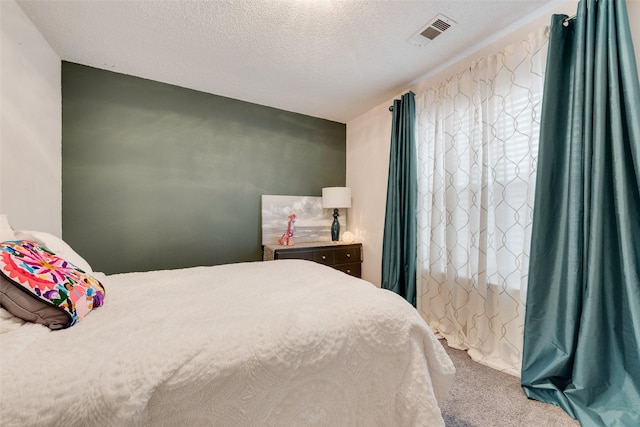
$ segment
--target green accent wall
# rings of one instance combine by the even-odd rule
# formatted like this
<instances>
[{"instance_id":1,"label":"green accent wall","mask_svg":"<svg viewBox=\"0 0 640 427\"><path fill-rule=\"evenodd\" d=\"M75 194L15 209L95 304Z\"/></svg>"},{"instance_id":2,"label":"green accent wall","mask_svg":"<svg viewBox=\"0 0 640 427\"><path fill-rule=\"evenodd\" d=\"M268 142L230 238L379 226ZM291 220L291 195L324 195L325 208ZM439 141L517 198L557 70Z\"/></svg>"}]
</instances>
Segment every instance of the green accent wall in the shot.
<instances>
[{"instance_id":1,"label":"green accent wall","mask_svg":"<svg viewBox=\"0 0 640 427\"><path fill-rule=\"evenodd\" d=\"M346 170L346 125L153 81L66 62L62 62L62 208L63 238L97 270L109 273L154 270L261 260L260 199L262 194L320 196L323 186L344 186Z\"/></svg>"}]
</instances>

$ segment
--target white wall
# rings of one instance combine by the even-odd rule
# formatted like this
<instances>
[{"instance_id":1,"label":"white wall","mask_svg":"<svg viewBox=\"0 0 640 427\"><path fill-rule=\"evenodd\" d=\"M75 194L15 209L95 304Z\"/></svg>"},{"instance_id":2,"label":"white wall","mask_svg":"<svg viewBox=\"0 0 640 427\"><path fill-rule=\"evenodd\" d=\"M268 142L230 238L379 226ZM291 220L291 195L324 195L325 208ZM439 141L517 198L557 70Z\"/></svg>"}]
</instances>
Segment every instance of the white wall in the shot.
<instances>
[{"instance_id":1,"label":"white wall","mask_svg":"<svg viewBox=\"0 0 640 427\"><path fill-rule=\"evenodd\" d=\"M355 234L356 240L363 243L363 251L362 278L380 286L381 268L381 255L385 212L389 157L389 148L391 129L391 113L388 107L392 105L392 100L388 103L382 104L348 123L346 130L346 162L347 166L346 177L346 185L352 189L352 207L349 212L349 230Z\"/></svg>"},{"instance_id":2,"label":"white wall","mask_svg":"<svg viewBox=\"0 0 640 427\"><path fill-rule=\"evenodd\" d=\"M12 0L1 0L0 5L1 39L0 56L0 213L6 213L13 228L43 230L61 236L62 229L61 132L61 60L16 3Z\"/></svg>"},{"instance_id":3,"label":"white wall","mask_svg":"<svg viewBox=\"0 0 640 427\"><path fill-rule=\"evenodd\" d=\"M352 188L353 206L350 211L349 228L363 243L363 256L362 277L380 287L381 280L382 246L386 196L391 120L392 116L388 109L393 102L393 98L347 123L347 164L346 185ZM436 74L424 77L399 94L412 90L417 93L437 83L469 66L474 59L494 53L514 42L524 39L529 32L549 24L552 13L559 13L573 16L577 8L577 0L568 0L542 16L538 17L527 23L518 23L518 28L485 46ZM627 0L629 19L632 30L637 61L640 61L640 0Z\"/></svg>"}]
</instances>

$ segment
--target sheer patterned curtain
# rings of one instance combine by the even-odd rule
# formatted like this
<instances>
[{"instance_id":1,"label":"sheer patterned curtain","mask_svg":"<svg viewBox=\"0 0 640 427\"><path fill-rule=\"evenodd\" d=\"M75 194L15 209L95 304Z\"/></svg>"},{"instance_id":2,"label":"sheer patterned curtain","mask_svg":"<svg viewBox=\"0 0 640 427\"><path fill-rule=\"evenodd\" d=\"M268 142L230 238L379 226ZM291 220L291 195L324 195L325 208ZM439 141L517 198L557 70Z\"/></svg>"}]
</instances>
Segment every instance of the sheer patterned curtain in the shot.
<instances>
[{"instance_id":1,"label":"sheer patterned curtain","mask_svg":"<svg viewBox=\"0 0 640 427\"><path fill-rule=\"evenodd\" d=\"M548 28L542 28L520 43L512 45L497 54L475 61L469 69L416 96L417 135L419 167L418 262L418 310L435 331L446 338L450 346L467 350L474 360L516 376L520 375L525 304L539 129Z\"/></svg>"}]
</instances>

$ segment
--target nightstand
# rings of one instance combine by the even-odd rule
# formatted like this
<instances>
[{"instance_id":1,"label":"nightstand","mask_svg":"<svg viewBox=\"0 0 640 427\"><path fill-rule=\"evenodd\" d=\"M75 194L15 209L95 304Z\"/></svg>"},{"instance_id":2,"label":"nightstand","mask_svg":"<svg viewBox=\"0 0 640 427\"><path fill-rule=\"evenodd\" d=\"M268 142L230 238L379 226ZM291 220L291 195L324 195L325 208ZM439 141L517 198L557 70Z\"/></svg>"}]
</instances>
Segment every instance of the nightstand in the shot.
<instances>
[{"instance_id":1,"label":"nightstand","mask_svg":"<svg viewBox=\"0 0 640 427\"><path fill-rule=\"evenodd\" d=\"M270 245L265 245L263 255L263 260L294 259L301 259L314 261L337 269L355 277L361 278L362 248L362 243L352 243L311 242L307 243L298 243L294 246Z\"/></svg>"}]
</instances>

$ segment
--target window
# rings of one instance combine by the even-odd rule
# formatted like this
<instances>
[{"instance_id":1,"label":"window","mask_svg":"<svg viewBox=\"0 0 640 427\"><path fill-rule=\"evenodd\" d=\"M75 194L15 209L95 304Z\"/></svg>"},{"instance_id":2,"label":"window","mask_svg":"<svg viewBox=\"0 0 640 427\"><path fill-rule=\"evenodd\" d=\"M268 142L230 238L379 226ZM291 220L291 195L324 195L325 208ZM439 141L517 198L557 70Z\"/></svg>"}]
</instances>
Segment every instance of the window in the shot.
<instances>
[{"instance_id":1,"label":"window","mask_svg":"<svg viewBox=\"0 0 640 427\"><path fill-rule=\"evenodd\" d=\"M418 218L419 248L418 307L433 328L462 347L474 349L477 359L518 376L520 359L533 206L540 116L547 30L542 29L524 41L476 62L468 70L416 95L417 135L419 163L419 191L422 201Z\"/></svg>"}]
</instances>

